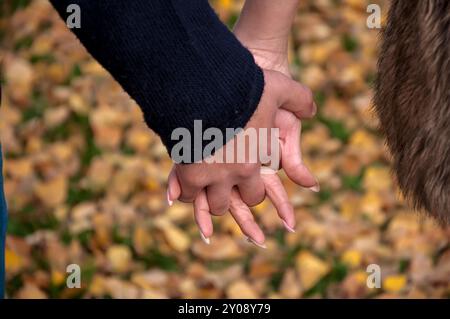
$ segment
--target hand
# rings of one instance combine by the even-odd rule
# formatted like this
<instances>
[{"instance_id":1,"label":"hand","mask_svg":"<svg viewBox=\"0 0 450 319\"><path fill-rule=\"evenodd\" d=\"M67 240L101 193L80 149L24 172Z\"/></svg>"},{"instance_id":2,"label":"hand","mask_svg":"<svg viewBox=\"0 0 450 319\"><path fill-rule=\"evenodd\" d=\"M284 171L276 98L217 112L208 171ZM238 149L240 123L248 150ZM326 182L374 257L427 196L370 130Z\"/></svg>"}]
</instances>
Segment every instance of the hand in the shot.
<instances>
[{"instance_id":1,"label":"hand","mask_svg":"<svg viewBox=\"0 0 450 319\"><path fill-rule=\"evenodd\" d=\"M293 113L280 109L276 111L275 125L280 128L280 142L282 157L282 166L289 178L298 184L309 188L316 193L320 190L318 182L303 163L300 148L300 141L301 123ZM252 53L256 62L261 68L279 71L290 78L287 50L287 34L266 38L246 32L245 25L251 30L260 30L260 28L251 28L245 19L242 19L238 22L246 21L237 25L235 33L238 38ZM286 229L294 233L295 221L294 211L285 190L276 172L272 171L272 174L262 174L261 177L263 181L266 193L274 205ZM264 234L255 221L251 212L242 200L239 192L233 189L230 200L230 212L245 235L256 245L264 248ZM208 243L213 231L210 209L204 191L201 191L194 202L194 215L204 241ZM176 178L170 178L169 189L172 184L175 189L179 188ZM295 8L296 0L289 0L291 9ZM247 0L246 5L252 6L252 2Z\"/></svg>"},{"instance_id":2,"label":"hand","mask_svg":"<svg viewBox=\"0 0 450 319\"><path fill-rule=\"evenodd\" d=\"M285 6L280 6L270 1L264 0L247 0L243 12L235 30L235 34L240 40L253 54L257 64L264 69L277 70L290 78L287 51L288 37L290 25L298 0L286 0ZM300 148L300 122L293 113L280 109L276 111L275 125L280 128L280 143L282 155L282 166L290 178L298 184L307 187L316 192L320 189L317 181L302 162ZM293 208L278 176L272 170L272 174L265 174L261 176L267 194L273 203L287 231L294 231L295 223ZM248 207L243 201L239 192L233 187L230 199L230 211L242 230L254 244L262 247L264 242L264 234L256 223ZM213 231L209 205L205 192L201 190L194 203L195 218L203 238L207 243ZM275 15L283 16L287 19L278 19L282 24L269 24L273 26L277 25L275 29L269 30L259 27L251 27L263 20L273 17L275 9L280 10ZM174 173L169 180L169 189L179 190L180 187ZM312 101L311 91L305 89L306 94L311 96L307 99ZM314 103L313 110L317 109Z\"/></svg>"},{"instance_id":3,"label":"hand","mask_svg":"<svg viewBox=\"0 0 450 319\"><path fill-rule=\"evenodd\" d=\"M286 229L291 232L294 232L295 220L293 209L286 192L280 180L274 171L266 167L261 168L266 171L260 175L264 184L265 190L275 207ZM248 206L244 203L238 190L234 186L231 191L229 211L239 226L241 230L247 237L249 241L262 248L266 248L264 244L265 238L264 233L255 221L251 211ZM211 212L205 190L201 190L195 199L194 204L194 214L195 220L199 228L201 236L204 242L208 244L213 233L213 226ZM181 191L180 185L173 170L169 178L168 192L177 196Z\"/></svg>"},{"instance_id":4,"label":"hand","mask_svg":"<svg viewBox=\"0 0 450 319\"><path fill-rule=\"evenodd\" d=\"M245 204L253 206L261 202L265 196L264 186L260 176L260 163L217 163L214 159L186 165L175 165L174 170L181 187L179 199L185 202L193 202L196 197L202 189L206 189L206 193L211 213L215 215L221 215L228 211L232 187L236 186ZM265 85L264 93L255 113L244 129L252 128L259 129L263 128L270 129L274 127L276 119L275 114L281 108L291 112L300 117L312 117L315 111L309 92L302 86L278 72L264 70ZM222 149L213 156L217 161L227 152L227 148L232 147L228 142ZM169 194L170 201L176 198L175 194ZM270 145L270 141L266 141L266 145Z\"/></svg>"},{"instance_id":5,"label":"hand","mask_svg":"<svg viewBox=\"0 0 450 319\"><path fill-rule=\"evenodd\" d=\"M277 71L292 79L289 71L288 52L288 40L290 27L294 17L299 0L286 0L283 6L268 0L247 0L240 18L234 29L234 33L239 40L253 55L256 63L263 68ZM301 124L299 120L291 113L279 110L276 117L276 126L280 128L281 145L283 157L282 166L291 180L302 186L309 187L314 191L318 191L320 187L316 179L315 184L311 187L312 175L303 163L300 148L300 138ZM272 21L275 23L261 25L261 21L265 21L268 19L277 19ZM313 100L311 90L304 88L309 95L308 100ZM317 105L313 107L317 110Z\"/></svg>"},{"instance_id":6,"label":"hand","mask_svg":"<svg viewBox=\"0 0 450 319\"><path fill-rule=\"evenodd\" d=\"M267 86L273 87L272 81L276 81L274 92L280 91L286 94L282 103L274 103L275 107L265 106L265 100L260 103L265 111L258 109L248 126L259 127L275 126L280 128L281 164L290 178L298 184L318 190L317 181L301 162L299 145L300 123L294 113L301 117L312 117L315 112L314 105L310 91L293 81L285 81L288 79L277 72L265 71L266 79L266 93L272 90L267 90ZM268 167L261 168L267 173L259 175L259 164L257 172L244 170L249 168L248 164L242 168L239 164L233 164L234 168L228 167L226 174L241 171L238 175L242 178L242 174L249 178L244 187L235 187L230 183L217 187L218 195L223 206L219 214L229 209L243 232L255 244L262 247L265 239L262 231L255 221L248 206L254 206L248 199L257 194L256 190L262 189L269 196L275 207L287 230L292 232L295 226L294 212L280 179L274 170L267 174ZM194 197L194 215L203 238L207 243L213 231L211 213L217 215L217 210L211 207L211 203L217 198L209 196L208 187L204 190L201 183L184 191L188 197L180 200L189 201ZM187 185L191 185L190 178L199 181L198 176L201 176L204 184L204 177L216 177L218 182L224 182L225 178L220 178L218 164L203 164L211 166L205 168L193 167L194 164L181 166L176 164L169 177L168 196L169 203L182 196L183 187L179 180L180 176L185 177L188 181ZM188 168L197 169L206 173L200 175L195 171L189 171ZM294 94L287 94L290 89L295 89ZM261 196L255 203L259 203L265 196ZM261 112L264 116L261 122ZM275 114L275 119L269 119ZM177 172L181 168L181 175ZM257 182L252 184L252 180Z\"/></svg>"},{"instance_id":7,"label":"hand","mask_svg":"<svg viewBox=\"0 0 450 319\"><path fill-rule=\"evenodd\" d=\"M319 183L302 161L302 156L300 146L301 124L300 120L292 112L288 112L280 108L276 113L275 126L279 128L281 153L283 154L281 166L285 171L289 178L297 184L311 189L317 193L320 189ZM254 46L254 40L250 40L250 44L241 39L238 34L238 39L247 47L254 56L256 63L263 68L270 68L281 73L290 78L292 78L289 71L289 65L287 55L287 50L282 51L284 47L282 39L278 39L279 46L278 50L274 41L266 42L260 41L257 47ZM307 101L312 101L315 114L317 107L313 101L312 93L306 86L304 89ZM240 34L245 33L242 29Z\"/></svg>"}]
</instances>

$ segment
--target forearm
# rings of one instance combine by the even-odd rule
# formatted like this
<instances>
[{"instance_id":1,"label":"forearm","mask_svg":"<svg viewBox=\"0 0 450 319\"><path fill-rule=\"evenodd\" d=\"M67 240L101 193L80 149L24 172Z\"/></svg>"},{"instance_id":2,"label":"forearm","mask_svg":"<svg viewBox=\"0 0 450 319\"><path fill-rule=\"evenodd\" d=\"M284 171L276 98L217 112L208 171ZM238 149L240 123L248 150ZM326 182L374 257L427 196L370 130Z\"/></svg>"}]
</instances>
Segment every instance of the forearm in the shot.
<instances>
[{"instance_id":1,"label":"forearm","mask_svg":"<svg viewBox=\"0 0 450 319\"><path fill-rule=\"evenodd\" d=\"M256 47L260 42L266 48L272 46L274 50L280 50L287 49L288 42L288 38L295 15L299 0L283 0L279 1L273 0L246 0L240 17L235 27L235 33L244 43L253 43Z\"/></svg>"},{"instance_id":2,"label":"forearm","mask_svg":"<svg viewBox=\"0 0 450 319\"><path fill-rule=\"evenodd\" d=\"M194 120L202 120L203 130L213 127L220 129L224 134L227 127L244 127L252 115L259 102L264 84L262 72L255 64L252 56L220 21L211 8L206 0L113 0L50 0L65 21L67 16L66 9L69 4L74 3L80 5L81 17L81 28L72 30L95 59L106 68L143 110L145 120L149 126L160 135L169 152L177 141L172 141L171 134L175 128L186 128L194 137Z\"/></svg>"}]
</instances>

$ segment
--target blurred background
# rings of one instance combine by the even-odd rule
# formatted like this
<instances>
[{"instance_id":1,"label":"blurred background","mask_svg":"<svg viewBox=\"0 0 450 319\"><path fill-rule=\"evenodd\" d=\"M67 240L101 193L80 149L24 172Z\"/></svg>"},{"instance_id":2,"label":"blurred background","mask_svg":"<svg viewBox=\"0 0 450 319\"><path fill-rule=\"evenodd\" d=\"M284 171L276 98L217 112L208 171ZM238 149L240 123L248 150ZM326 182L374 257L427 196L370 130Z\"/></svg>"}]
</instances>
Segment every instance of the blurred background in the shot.
<instances>
[{"instance_id":1,"label":"blurred background","mask_svg":"<svg viewBox=\"0 0 450 319\"><path fill-rule=\"evenodd\" d=\"M268 200L252 210L266 232L268 249L262 250L248 243L230 216L215 218L215 232L210 246L201 242L190 205L175 203L170 209L166 202L166 179L172 163L158 138L144 124L139 109L104 69L91 58L45 0L3 0L0 27L3 97L0 112L0 134L5 156L5 186L9 207L9 221L6 253L7 295L12 298L322 298L450 297L450 228L441 228L433 221L411 210L401 197L390 174L389 159L382 139L377 132L377 121L371 111L372 85L375 76L379 30L366 27L368 0L302 0L291 37L290 60L294 77L313 89L320 110L315 120L303 122L302 147L305 160L319 179L322 190L317 194L294 185L283 178L296 212L297 226L295 234L286 232ZM211 1L222 20L232 27L244 2L230 0ZM82 289L66 288L66 267L70 264L81 265ZM379 264L382 274L381 289L369 289L366 284L368 264ZM380 4L384 19L388 10L388 1L369 1Z\"/></svg>"}]
</instances>

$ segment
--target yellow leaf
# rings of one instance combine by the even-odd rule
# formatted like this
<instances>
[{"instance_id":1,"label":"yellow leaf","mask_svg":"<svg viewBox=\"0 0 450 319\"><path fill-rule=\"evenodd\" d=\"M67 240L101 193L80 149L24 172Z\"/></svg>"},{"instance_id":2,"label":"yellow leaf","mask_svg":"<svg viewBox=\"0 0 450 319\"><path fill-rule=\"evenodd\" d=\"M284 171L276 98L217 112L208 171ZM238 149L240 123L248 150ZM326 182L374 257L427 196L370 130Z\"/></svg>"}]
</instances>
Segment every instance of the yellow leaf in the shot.
<instances>
[{"instance_id":1,"label":"yellow leaf","mask_svg":"<svg viewBox=\"0 0 450 319\"><path fill-rule=\"evenodd\" d=\"M232 5L232 0L220 0L219 2L221 9L227 11L231 9Z\"/></svg>"},{"instance_id":2,"label":"yellow leaf","mask_svg":"<svg viewBox=\"0 0 450 319\"><path fill-rule=\"evenodd\" d=\"M54 179L47 182L43 182L38 184L35 189L35 194L46 206L51 207L55 207L63 203L66 199L68 183L67 182L67 177L60 175Z\"/></svg>"},{"instance_id":3,"label":"yellow leaf","mask_svg":"<svg viewBox=\"0 0 450 319\"><path fill-rule=\"evenodd\" d=\"M407 279L405 275L391 275L384 279L382 286L384 290L388 292L395 293L401 291L405 286L407 282Z\"/></svg>"},{"instance_id":4,"label":"yellow leaf","mask_svg":"<svg viewBox=\"0 0 450 319\"><path fill-rule=\"evenodd\" d=\"M321 278L329 272L330 266L322 260L310 253L311 252L303 251L297 255L296 260L296 267L300 280L303 290L308 290L314 286Z\"/></svg>"},{"instance_id":5,"label":"yellow leaf","mask_svg":"<svg viewBox=\"0 0 450 319\"><path fill-rule=\"evenodd\" d=\"M166 240L170 247L179 252L184 252L188 250L190 246L190 238L179 228L174 225L166 218L159 218L155 220L155 224L163 233Z\"/></svg>"},{"instance_id":6,"label":"yellow leaf","mask_svg":"<svg viewBox=\"0 0 450 319\"><path fill-rule=\"evenodd\" d=\"M361 270L361 271L356 272L354 275L354 277L359 284L363 284L365 285L367 284L367 280L368 274L367 272Z\"/></svg>"},{"instance_id":7,"label":"yellow leaf","mask_svg":"<svg viewBox=\"0 0 450 319\"><path fill-rule=\"evenodd\" d=\"M382 211L382 198L378 193L373 191L369 191L369 192L365 194L361 200L360 205L361 210L370 220L376 224L382 224L385 220L385 216Z\"/></svg>"},{"instance_id":8,"label":"yellow leaf","mask_svg":"<svg viewBox=\"0 0 450 319\"><path fill-rule=\"evenodd\" d=\"M107 258L112 270L116 272L121 273L125 272L129 269L131 260L131 251L127 246L123 245L116 245L110 247L107 252Z\"/></svg>"},{"instance_id":9,"label":"yellow leaf","mask_svg":"<svg viewBox=\"0 0 450 319\"><path fill-rule=\"evenodd\" d=\"M105 279L103 276L99 275L94 275L94 276L89 287L89 292L95 297L102 297L105 293Z\"/></svg>"},{"instance_id":10,"label":"yellow leaf","mask_svg":"<svg viewBox=\"0 0 450 319\"><path fill-rule=\"evenodd\" d=\"M190 238L180 229L177 227L173 226L165 229L165 236L168 243L172 248L179 252L184 252L188 250L190 246Z\"/></svg>"},{"instance_id":11,"label":"yellow leaf","mask_svg":"<svg viewBox=\"0 0 450 319\"><path fill-rule=\"evenodd\" d=\"M362 258L361 254L358 250L350 249L350 250L345 251L341 258L343 263L347 264L349 266L354 268L359 266L361 264L361 260Z\"/></svg>"},{"instance_id":12,"label":"yellow leaf","mask_svg":"<svg viewBox=\"0 0 450 319\"><path fill-rule=\"evenodd\" d=\"M252 208L252 211L257 214L259 214L267 210L268 206L268 202L266 201L264 201Z\"/></svg>"},{"instance_id":13,"label":"yellow leaf","mask_svg":"<svg viewBox=\"0 0 450 319\"><path fill-rule=\"evenodd\" d=\"M216 233L211 241L210 245L207 245L200 240L195 241L192 248L192 251L194 255L204 260L231 260L241 258L243 257L244 253L241 246L237 245L235 241L228 236L217 234Z\"/></svg>"},{"instance_id":14,"label":"yellow leaf","mask_svg":"<svg viewBox=\"0 0 450 319\"><path fill-rule=\"evenodd\" d=\"M235 282L234 282L228 287L227 292L227 297L231 299L253 299L258 298L258 297L256 293L247 281L243 280L239 280Z\"/></svg>"},{"instance_id":15,"label":"yellow leaf","mask_svg":"<svg viewBox=\"0 0 450 319\"><path fill-rule=\"evenodd\" d=\"M21 270L24 265L24 262L21 256L18 255L13 251L7 248L6 247L5 254L5 263L6 271L9 272L14 273Z\"/></svg>"},{"instance_id":16,"label":"yellow leaf","mask_svg":"<svg viewBox=\"0 0 450 319\"><path fill-rule=\"evenodd\" d=\"M65 275L63 272L54 270L51 274L51 280L54 285L58 286L64 283L66 278L65 279Z\"/></svg>"},{"instance_id":17,"label":"yellow leaf","mask_svg":"<svg viewBox=\"0 0 450 319\"><path fill-rule=\"evenodd\" d=\"M388 190L392 188L392 182L390 173L388 167L368 167L364 175L363 184L366 189L370 190L379 191Z\"/></svg>"},{"instance_id":18,"label":"yellow leaf","mask_svg":"<svg viewBox=\"0 0 450 319\"><path fill-rule=\"evenodd\" d=\"M134 231L133 236L133 246L137 253L142 255L146 253L152 244L152 238L150 234L145 227L141 226L142 225L137 225Z\"/></svg>"}]
</instances>

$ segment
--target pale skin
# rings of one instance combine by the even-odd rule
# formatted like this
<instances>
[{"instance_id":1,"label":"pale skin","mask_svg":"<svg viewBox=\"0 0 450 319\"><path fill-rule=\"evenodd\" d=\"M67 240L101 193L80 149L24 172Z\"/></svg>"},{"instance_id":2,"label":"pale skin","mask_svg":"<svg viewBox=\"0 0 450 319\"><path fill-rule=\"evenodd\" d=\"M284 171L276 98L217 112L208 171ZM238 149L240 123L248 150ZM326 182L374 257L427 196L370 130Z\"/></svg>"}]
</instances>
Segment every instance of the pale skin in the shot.
<instances>
[{"instance_id":1,"label":"pale skin","mask_svg":"<svg viewBox=\"0 0 450 319\"><path fill-rule=\"evenodd\" d=\"M318 182L302 161L300 146L300 119L313 117L317 110L310 90L292 80L289 71L287 52L289 34L299 0L283 0L282 4L272 0L247 0L234 30L235 34L244 46L248 48L253 55L257 64L264 70L265 80L265 89L256 112L245 127L264 128L278 127L280 131L279 143L281 152L281 160L280 165L290 179L297 184L315 191L319 190ZM261 174L261 169L269 170L269 168L262 168L261 164L210 164L202 162L188 165L175 165L169 177L168 188L168 202L178 199L185 202L193 202L195 219L203 239L208 243L213 233L212 215L222 215L229 211L245 235L256 245L264 248L265 235L255 221L249 208L258 204L267 195L274 205L285 228L294 233L295 225L294 211L287 194L277 174L273 171L269 174Z\"/></svg>"}]
</instances>

